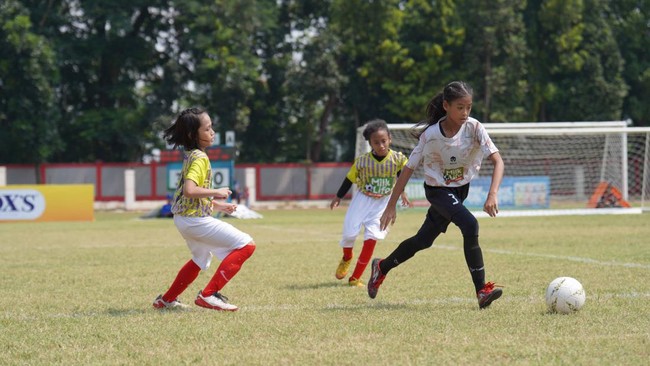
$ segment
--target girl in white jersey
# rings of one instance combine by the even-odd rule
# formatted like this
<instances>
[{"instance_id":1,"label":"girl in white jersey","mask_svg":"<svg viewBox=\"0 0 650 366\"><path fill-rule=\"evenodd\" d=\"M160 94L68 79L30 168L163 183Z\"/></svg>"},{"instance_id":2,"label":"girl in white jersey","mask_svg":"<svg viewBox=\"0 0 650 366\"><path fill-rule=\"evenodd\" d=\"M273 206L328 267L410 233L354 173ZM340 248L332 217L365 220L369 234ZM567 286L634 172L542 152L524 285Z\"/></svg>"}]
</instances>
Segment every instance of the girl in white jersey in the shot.
<instances>
[{"instance_id":1,"label":"girl in white jersey","mask_svg":"<svg viewBox=\"0 0 650 366\"><path fill-rule=\"evenodd\" d=\"M393 268L405 262L419 251L431 246L438 235L445 232L450 222L459 227L462 233L465 259L473 281L480 309L485 308L501 296L502 291L491 282L485 283L485 273L482 252L478 242L479 228L477 220L463 204L468 194L470 182L478 173L483 157L487 156L494 166L490 187L483 209L489 216L494 217L498 212L497 193L504 173L504 165L498 150L491 140L482 124L469 116L472 104L472 89L464 82L455 81L447 85L442 92L435 96L427 107L427 119L419 123L415 134L419 140L399 178L380 220L382 230L395 222L396 216L395 203L415 169L422 165L425 177L424 189L427 199L431 205L424 221L416 235L403 241L386 259L374 258L371 265L371 277L367 286L369 297L374 298L387 273Z\"/></svg>"},{"instance_id":2,"label":"girl in white jersey","mask_svg":"<svg viewBox=\"0 0 650 366\"><path fill-rule=\"evenodd\" d=\"M217 310L236 311L238 307L229 303L227 298L219 292L237 273L243 264L254 252L255 244L252 238L229 224L212 217L214 210L230 214L234 212L237 206L225 201L232 193L229 188L211 189L211 165L205 149L213 144L215 135L210 117L203 109L191 108L181 112L174 123L164 131L164 139L175 147L183 145L184 151L182 173L173 199L172 210L176 227L185 240L192 254L192 258L182 267L168 291L155 299L153 307L159 309L183 309L189 307L176 299L197 277L202 269L206 269L210 266L213 255L222 260L216 272L203 290L199 292L194 303L201 307Z\"/></svg>"},{"instance_id":3,"label":"girl in white jersey","mask_svg":"<svg viewBox=\"0 0 650 366\"><path fill-rule=\"evenodd\" d=\"M331 209L338 207L342 198L346 195L353 183L357 186L357 192L353 197L345 216L342 237L340 245L344 251L334 276L338 279L343 279L347 274L352 261L354 244L362 225L365 229L363 246L354 271L347 282L351 286L364 286L360 279L373 253L377 240L383 240L386 236L388 231L380 229L380 217L387 203L397 177L407 161L407 157L401 153L390 149L391 138L386 121L377 119L368 122L365 126L363 133L364 138L370 143L371 151L358 157L350 169L335 197L330 204ZM411 205L404 192L401 199L404 205Z\"/></svg>"}]
</instances>

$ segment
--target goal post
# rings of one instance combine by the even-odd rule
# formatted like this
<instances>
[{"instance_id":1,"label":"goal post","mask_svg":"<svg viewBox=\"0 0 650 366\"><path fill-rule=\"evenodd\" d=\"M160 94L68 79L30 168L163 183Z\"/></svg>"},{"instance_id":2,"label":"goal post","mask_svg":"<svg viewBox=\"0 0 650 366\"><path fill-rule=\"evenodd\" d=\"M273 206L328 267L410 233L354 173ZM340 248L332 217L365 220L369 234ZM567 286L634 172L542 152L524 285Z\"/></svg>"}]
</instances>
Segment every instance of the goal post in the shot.
<instances>
[{"instance_id":1,"label":"goal post","mask_svg":"<svg viewBox=\"0 0 650 366\"><path fill-rule=\"evenodd\" d=\"M488 133L499 150L505 165L505 174L499 193L500 211L507 215L545 215L623 213L639 213L650 210L650 188L647 183L650 173L649 151L650 141L650 128L638 127L629 127L630 121L602 121L595 122L509 123L484 123ZM471 210L480 212L488 190L493 167L489 161L484 161L479 176L472 181L469 195L465 203ZM414 124L388 124L392 139L391 148L409 155L418 142L412 135ZM428 206L423 189L423 172L421 166L413 175L406 189L409 196L416 205ZM362 136L363 126L357 130L356 156L369 151L369 146Z\"/></svg>"}]
</instances>

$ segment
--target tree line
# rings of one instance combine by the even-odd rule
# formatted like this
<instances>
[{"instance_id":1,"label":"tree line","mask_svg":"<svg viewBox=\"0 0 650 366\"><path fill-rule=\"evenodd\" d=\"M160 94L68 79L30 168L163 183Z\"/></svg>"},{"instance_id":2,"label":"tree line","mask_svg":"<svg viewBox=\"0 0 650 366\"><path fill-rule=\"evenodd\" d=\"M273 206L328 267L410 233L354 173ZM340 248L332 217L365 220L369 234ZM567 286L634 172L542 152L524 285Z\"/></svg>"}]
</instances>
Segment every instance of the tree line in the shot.
<instances>
[{"instance_id":1,"label":"tree line","mask_svg":"<svg viewBox=\"0 0 650 366\"><path fill-rule=\"evenodd\" d=\"M475 88L473 116L485 122L591 121L631 119L636 126L650 125L650 0L204 0L3 0L0 4L0 163L89 162L137 162L153 148L165 148L160 133L180 109L197 105L207 108L216 124L217 132L236 131L240 162L344 161L353 159L356 128L372 118L382 118L391 123L414 123L423 118L427 102L451 80L465 80Z\"/></svg>"}]
</instances>

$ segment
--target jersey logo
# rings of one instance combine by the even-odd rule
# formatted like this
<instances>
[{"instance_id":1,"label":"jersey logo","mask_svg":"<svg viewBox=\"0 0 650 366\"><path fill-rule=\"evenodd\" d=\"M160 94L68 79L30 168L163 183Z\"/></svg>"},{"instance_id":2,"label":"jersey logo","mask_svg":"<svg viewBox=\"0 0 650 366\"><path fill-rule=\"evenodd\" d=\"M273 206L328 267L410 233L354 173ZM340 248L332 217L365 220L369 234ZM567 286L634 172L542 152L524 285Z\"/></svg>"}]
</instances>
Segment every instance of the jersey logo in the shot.
<instances>
[{"instance_id":1,"label":"jersey logo","mask_svg":"<svg viewBox=\"0 0 650 366\"><path fill-rule=\"evenodd\" d=\"M457 168L449 169L445 169L443 172L443 177L447 185L453 182L461 181L463 178L464 169L463 167L459 167Z\"/></svg>"},{"instance_id":2,"label":"jersey logo","mask_svg":"<svg viewBox=\"0 0 650 366\"><path fill-rule=\"evenodd\" d=\"M394 184L394 177L371 177L367 183L364 188L366 194L372 197L379 197L384 196L390 194Z\"/></svg>"}]
</instances>

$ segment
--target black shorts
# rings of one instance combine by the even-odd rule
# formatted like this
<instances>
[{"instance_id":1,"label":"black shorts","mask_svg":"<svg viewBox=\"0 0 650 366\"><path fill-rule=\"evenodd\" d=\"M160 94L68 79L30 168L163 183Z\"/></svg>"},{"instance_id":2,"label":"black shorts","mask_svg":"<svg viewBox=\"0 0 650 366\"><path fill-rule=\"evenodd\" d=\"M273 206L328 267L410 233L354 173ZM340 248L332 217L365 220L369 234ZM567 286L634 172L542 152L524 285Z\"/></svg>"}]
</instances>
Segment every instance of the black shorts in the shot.
<instances>
[{"instance_id":1,"label":"black shorts","mask_svg":"<svg viewBox=\"0 0 650 366\"><path fill-rule=\"evenodd\" d=\"M441 233L445 232L454 215L463 210L468 210L463 204L469 193L469 183L459 187L436 187L430 186L424 183L425 194L427 199L431 205L427 213L427 217Z\"/></svg>"}]
</instances>

